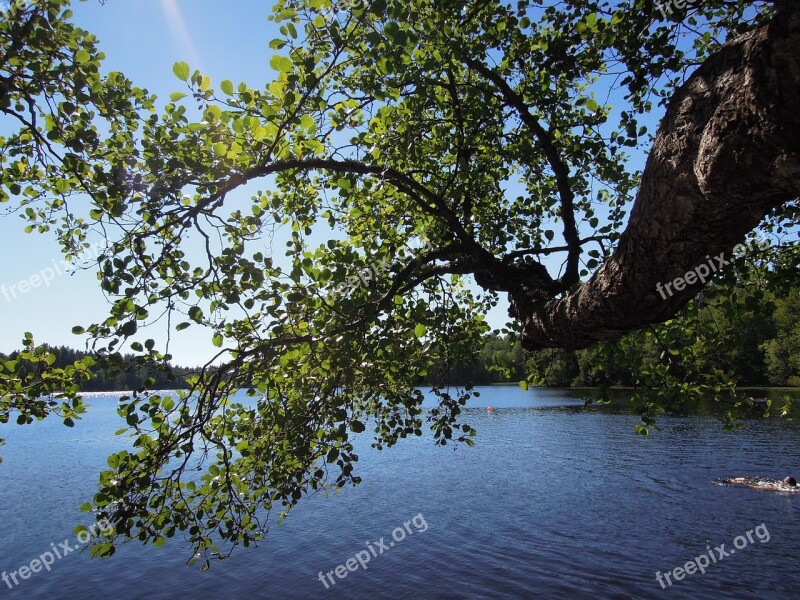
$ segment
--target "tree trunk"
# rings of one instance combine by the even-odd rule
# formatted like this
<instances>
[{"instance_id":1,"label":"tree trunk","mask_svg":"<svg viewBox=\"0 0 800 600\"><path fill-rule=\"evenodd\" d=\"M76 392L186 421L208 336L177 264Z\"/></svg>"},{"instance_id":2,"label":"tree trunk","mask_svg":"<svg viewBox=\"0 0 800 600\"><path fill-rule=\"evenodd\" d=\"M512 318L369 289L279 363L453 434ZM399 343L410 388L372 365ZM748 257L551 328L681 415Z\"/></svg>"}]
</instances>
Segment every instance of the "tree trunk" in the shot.
<instances>
[{"instance_id":1,"label":"tree trunk","mask_svg":"<svg viewBox=\"0 0 800 600\"><path fill-rule=\"evenodd\" d=\"M523 325L522 345L530 350L552 347L575 349L615 338L645 325L669 319L704 287L700 275L730 257L732 251L769 211L800 196L800 2L794 0L779 5L779 13L769 24L727 44L707 60L674 95L658 131L627 226L613 255L600 267L590 280L569 296L541 304L523 289L510 292L511 312ZM690 272L690 285L678 290L673 282Z\"/></svg>"}]
</instances>

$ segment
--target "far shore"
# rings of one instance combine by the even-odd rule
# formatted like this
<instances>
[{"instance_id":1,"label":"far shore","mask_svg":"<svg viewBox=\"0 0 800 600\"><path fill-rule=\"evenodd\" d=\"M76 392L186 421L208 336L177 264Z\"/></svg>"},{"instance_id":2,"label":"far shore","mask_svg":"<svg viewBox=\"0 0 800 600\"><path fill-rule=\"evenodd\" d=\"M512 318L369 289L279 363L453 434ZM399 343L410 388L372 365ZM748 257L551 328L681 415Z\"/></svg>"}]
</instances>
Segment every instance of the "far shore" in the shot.
<instances>
[{"instance_id":1,"label":"far shore","mask_svg":"<svg viewBox=\"0 0 800 600\"><path fill-rule=\"evenodd\" d=\"M774 387L766 386L737 387L737 391L782 392L800 393L800 387L792 387L778 386ZM573 387L558 387L536 386L531 385L530 389L578 391L597 391L601 389L600 387L587 387L583 386ZM133 394L132 390L93 390L82 392L81 395L125 394ZM473 387L504 387L519 386L519 382L514 381L510 382L503 382L479 384L473 384ZM642 388L637 388L630 386L612 386L607 389L614 391L634 391ZM150 391L161 393L179 391L176 389L159 389ZM449 387L462 387L466 384L453 384ZM431 386L419 386L427 388Z\"/></svg>"}]
</instances>

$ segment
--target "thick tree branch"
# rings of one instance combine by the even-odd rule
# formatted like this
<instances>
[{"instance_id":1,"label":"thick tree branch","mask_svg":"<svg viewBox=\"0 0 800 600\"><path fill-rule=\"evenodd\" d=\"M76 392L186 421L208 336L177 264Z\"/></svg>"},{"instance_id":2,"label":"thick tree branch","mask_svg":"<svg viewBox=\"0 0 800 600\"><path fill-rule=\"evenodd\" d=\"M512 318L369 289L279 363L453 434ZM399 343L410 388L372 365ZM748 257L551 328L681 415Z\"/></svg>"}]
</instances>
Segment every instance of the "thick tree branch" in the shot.
<instances>
[{"instance_id":1,"label":"thick tree branch","mask_svg":"<svg viewBox=\"0 0 800 600\"><path fill-rule=\"evenodd\" d=\"M725 45L710 57L674 95L651 150L630 220L616 250L587 283L567 297L541 304L523 289L511 293L512 313L523 322L523 346L531 350L547 347L578 348L620 336L629 331L670 318L704 286L700 280L679 290L673 285L667 292L665 286L720 255L724 258L769 211L800 196L800 113L795 109L800 92L800 3L778 3L779 14L767 25Z\"/></svg>"}]
</instances>

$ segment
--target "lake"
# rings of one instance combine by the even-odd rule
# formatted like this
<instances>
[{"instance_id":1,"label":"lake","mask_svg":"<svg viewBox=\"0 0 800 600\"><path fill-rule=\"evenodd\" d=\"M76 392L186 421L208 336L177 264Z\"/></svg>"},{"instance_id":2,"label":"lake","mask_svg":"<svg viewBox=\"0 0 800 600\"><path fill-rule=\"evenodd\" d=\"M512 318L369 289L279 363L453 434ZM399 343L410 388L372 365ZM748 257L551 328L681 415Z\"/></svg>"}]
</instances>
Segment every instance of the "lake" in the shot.
<instances>
[{"instance_id":1,"label":"lake","mask_svg":"<svg viewBox=\"0 0 800 600\"><path fill-rule=\"evenodd\" d=\"M91 560L87 552L71 552L24 580L19 579L19 568L66 541L78 545L72 528L87 518L76 507L90 499L107 455L121 447L122 440L113 433L124 425L116 413L116 396L92 396L90 413L71 430L55 420L27 426L0 426L8 445L0 448L0 571L18 573L18 585L0 583L0 598L158 599L163 598L390 599L643 598L797 598L800 581L800 493L779 493L716 485L715 478L742 475L782 478L788 474L800 475L800 428L796 422L775 419L746 421L746 429L728 434L714 415L661 416L660 429L648 438L634 435L635 416L618 407L585 407L575 391L532 389L526 392L512 386L479 388L481 397L471 400L468 422L477 428L476 447L435 447L430 435L401 441L394 449L371 451L367 435L356 467L364 483L326 498L319 495L303 500L282 525L273 527L259 548L237 549L229 561L213 563L208 572L186 567L189 548L175 539L160 549L127 543L109 560Z\"/></svg>"}]
</instances>

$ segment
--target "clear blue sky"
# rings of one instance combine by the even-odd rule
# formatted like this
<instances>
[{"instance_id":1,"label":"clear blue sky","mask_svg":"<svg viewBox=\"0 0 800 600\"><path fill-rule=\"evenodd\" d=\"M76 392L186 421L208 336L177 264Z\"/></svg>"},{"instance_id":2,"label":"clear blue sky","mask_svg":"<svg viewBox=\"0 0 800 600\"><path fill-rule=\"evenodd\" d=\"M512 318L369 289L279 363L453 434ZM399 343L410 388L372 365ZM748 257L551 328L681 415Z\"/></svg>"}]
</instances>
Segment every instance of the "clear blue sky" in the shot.
<instances>
[{"instance_id":1,"label":"clear blue sky","mask_svg":"<svg viewBox=\"0 0 800 600\"><path fill-rule=\"evenodd\" d=\"M184 90L184 84L173 75L172 65L182 60L209 75L216 84L223 79L246 82L252 87L262 87L274 78L268 62L274 52L268 46L270 40L279 36L276 26L266 18L271 12L272 1L238 0L224 3L217 0L109 0L104 6L97 0L74 3L75 23L96 34L106 55L105 71L121 70L138 85L158 95L163 104L172 91ZM79 271L69 276L61 275L44 285L43 278L63 269L59 249L50 235L23 234L23 221L14 215L0 218L0 251L8 258L0 269L0 352L19 348L24 331L32 331L37 341L81 347L84 340L71 334L72 327L99 321L107 314L107 301L100 291L93 271ZM203 362L215 353L210 341L211 333L195 327L173 336L170 350L178 364L193 365ZM507 320L504 302L489 315L489 323L498 328ZM20 288L20 282L28 282L30 289ZM152 330L146 337L161 338ZM248 198L250 194L244 190L241 197Z\"/></svg>"}]
</instances>

